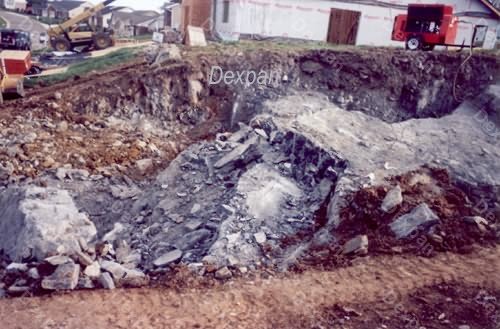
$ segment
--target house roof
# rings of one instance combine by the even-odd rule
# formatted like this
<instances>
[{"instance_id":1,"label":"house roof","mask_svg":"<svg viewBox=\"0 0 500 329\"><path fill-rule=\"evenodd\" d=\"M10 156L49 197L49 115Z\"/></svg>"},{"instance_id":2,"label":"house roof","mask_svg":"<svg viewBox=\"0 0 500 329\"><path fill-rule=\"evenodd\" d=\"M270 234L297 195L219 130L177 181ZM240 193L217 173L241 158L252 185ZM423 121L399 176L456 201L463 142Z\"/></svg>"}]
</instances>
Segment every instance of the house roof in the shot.
<instances>
[{"instance_id":1,"label":"house roof","mask_svg":"<svg viewBox=\"0 0 500 329\"><path fill-rule=\"evenodd\" d=\"M84 4L88 1L76 1L64 0L62 1L52 1L47 4L52 7L59 10L69 11L79 7L83 4Z\"/></svg>"},{"instance_id":2,"label":"house roof","mask_svg":"<svg viewBox=\"0 0 500 329\"><path fill-rule=\"evenodd\" d=\"M105 14L107 14L116 11L129 8L130 7L122 6L107 6L103 9L102 9L100 13L104 15Z\"/></svg>"},{"instance_id":3,"label":"house roof","mask_svg":"<svg viewBox=\"0 0 500 329\"><path fill-rule=\"evenodd\" d=\"M133 12L135 13L133 14L140 15L150 17L155 17L159 15L159 13L153 10L138 10Z\"/></svg>"}]
</instances>

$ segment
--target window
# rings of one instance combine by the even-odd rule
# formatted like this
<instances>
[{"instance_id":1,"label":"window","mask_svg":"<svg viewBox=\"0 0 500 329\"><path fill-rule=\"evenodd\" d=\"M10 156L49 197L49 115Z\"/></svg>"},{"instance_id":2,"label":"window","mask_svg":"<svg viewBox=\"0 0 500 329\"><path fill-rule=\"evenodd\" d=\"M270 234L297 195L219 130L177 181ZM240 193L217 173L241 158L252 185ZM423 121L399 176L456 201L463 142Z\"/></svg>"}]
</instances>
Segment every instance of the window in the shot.
<instances>
[{"instance_id":1,"label":"window","mask_svg":"<svg viewBox=\"0 0 500 329\"><path fill-rule=\"evenodd\" d=\"M229 11L230 1L225 0L223 3L223 23L228 23L229 21Z\"/></svg>"}]
</instances>

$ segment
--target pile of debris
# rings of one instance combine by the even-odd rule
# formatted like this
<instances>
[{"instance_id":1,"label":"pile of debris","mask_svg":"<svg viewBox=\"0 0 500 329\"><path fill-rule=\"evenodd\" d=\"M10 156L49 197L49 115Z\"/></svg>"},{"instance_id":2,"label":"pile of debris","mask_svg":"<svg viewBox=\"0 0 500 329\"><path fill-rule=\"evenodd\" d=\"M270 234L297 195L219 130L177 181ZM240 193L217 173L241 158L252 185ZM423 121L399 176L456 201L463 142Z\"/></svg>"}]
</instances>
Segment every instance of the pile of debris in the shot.
<instances>
[{"instance_id":1,"label":"pile of debris","mask_svg":"<svg viewBox=\"0 0 500 329\"><path fill-rule=\"evenodd\" d=\"M0 274L0 294L18 295L29 292L82 289L101 287L111 289L117 286L142 286L148 284L148 277L136 268L142 259L140 255L132 253L125 241L119 241L114 245L107 242L96 243L97 229L85 214L79 211L68 192L54 188L46 188L30 186L25 188L12 188L2 191L0 198L1 209L0 216L3 220L0 224L0 249L4 251Z\"/></svg>"}]
</instances>

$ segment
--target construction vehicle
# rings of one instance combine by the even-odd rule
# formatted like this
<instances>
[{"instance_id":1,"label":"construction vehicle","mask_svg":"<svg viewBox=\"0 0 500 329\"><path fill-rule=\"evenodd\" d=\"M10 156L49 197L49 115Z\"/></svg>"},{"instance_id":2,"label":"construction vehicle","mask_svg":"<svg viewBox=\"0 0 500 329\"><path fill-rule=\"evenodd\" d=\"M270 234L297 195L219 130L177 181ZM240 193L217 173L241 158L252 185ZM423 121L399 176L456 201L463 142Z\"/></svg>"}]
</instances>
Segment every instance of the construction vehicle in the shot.
<instances>
[{"instance_id":1,"label":"construction vehicle","mask_svg":"<svg viewBox=\"0 0 500 329\"><path fill-rule=\"evenodd\" d=\"M0 65L0 104L3 104L4 95L8 94L13 95L20 97L24 97L25 95L23 79L23 75L8 75L4 72L6 72L5 64L3 60L1 60Z\"/></svg>"},{"instance_id":2,"label":"construction vehicle","mask_svg":"<svg viewBox=\"0 0 500 329\"><path fill-rule=\"evenodd\" d=\"M115 1L116 0L107 0L86 10L80 14L54 27L51 27L48 31L51 46L54 50L62 52L72 51L75 47L86 47L96 49L96 50L108 48L114 45L113 31L101 28L97 29L88 23L88 19L105 8L106 6Z\"/></svg>"},{"instance_id":3,"label":"construction vehicle","mask_svg":"<svg viewBox=\"0 0 500 329\"><path fill-rule=\"evenodd\" d=\"M453 7L448 5L434 4L410 4L406 15L397 15L395 19L392 35L392 40L397 41L402 41L406 43L406 49L413 50L433 50L435 46L440 45L445 46L464 47L464 43L455 45L459 21L457 17L453 15ZM481 47L484 42L487 26L479 25L474 27L471 46L476 47Z\"/></svg>"},{"instance_id":4,"label":"construction vehicle","mask_svg":"<svg viewBox=\"0 0 500 329\"><path fill-rule=\"evenodd\" d=\"M0 29L0 49L21 50L31 50L31 37L30 33L25 31L13 29Z\"/></svg>"}]
</instances>

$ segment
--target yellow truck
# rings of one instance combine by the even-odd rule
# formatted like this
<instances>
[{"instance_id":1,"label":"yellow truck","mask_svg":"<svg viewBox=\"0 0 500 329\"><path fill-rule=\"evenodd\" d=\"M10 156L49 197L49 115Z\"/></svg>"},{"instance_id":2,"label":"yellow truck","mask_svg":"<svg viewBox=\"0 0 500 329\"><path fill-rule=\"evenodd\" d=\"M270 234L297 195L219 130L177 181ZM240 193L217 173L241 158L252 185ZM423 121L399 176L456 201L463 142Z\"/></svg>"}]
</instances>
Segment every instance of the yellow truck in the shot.
<instances>
[{"instance_id":1,"label":"yellow truck","mask_svg":"<svg viewBox=\"0 0 500 329\"><path fill-rule=\"evenodd\" d=\"M50 27L47 33L50 38L51 47L56 51L64 52L72 50L77 47L86 47L96 49L96 50L108 48L114 45L113 31L102 29L97 29L89 24L88 23L89 18L99 12L115 0L107 0L93 7L88 9L81 13L54 27Z\"/></svg>"}]
</instances>

